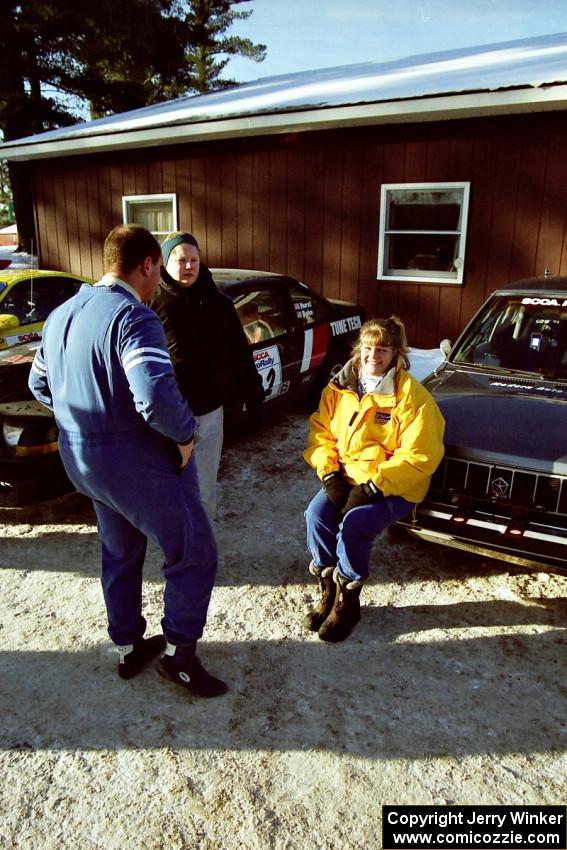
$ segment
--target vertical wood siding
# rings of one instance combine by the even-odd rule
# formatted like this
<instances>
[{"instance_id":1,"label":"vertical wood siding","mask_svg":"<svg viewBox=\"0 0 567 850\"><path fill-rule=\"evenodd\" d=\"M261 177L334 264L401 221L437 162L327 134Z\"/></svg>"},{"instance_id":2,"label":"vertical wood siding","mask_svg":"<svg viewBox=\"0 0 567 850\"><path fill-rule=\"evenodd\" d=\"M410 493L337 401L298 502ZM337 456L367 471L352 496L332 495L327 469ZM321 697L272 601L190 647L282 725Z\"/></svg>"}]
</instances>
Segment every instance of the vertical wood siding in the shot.
<instances>
[{"instance_id":1,"label":"vertical wood siding","mask_svg":"<svg viewBox=\"0 0 567 850\"><path fill-rule=\"evenodd\" d=\"M371 316L397 314L405 320L411 344L432 348L444 337L454 338L494 287L546 270L567 275L566 231L567 227L567 129L563 113L353 129L172 146L104 155L77 156L59 160L38 161L32 165L40 260L43 267L66 270L98 278L102 272L102 243L107 232L122 221L121 195L177 192L180 227L195 233L208 264L282 271L303 280L328 297L362 302ZM381 183L466 181L471 183L464 284L459 286L393 282L376 277Z\"/></svg>"}]
</instances>

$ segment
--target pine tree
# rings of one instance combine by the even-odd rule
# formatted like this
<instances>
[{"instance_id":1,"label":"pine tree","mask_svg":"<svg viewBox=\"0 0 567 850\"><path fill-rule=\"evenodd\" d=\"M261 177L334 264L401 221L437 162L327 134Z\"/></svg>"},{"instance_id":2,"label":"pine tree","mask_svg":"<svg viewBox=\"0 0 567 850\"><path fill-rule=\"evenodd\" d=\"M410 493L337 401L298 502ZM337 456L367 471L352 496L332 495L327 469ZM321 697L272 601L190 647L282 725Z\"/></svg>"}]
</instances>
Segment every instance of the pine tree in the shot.
<instances>
[{"instance_id":1,"label":"pine tree","mask_svg":"<svg viewBox=\"0 0 567 850\"><path fill-rule=\"evenodd\" d=\"M232 56L243 56L257 62L263 61L266 54L266 45L255 44L249 39L224 35L236 19L247 19L252 14L252 10L244 11L234 11L232 7L248 0L192 0L184 19L189 29L189 41L191 45L185 56L189 66L192 87L198 91L203 92L235 85L235 80L224 79L220 76ZM219 56L227 57L219 60Z\"/></svg>"},{"instance_id":2,"label":"pine tree","mask_svg":"<svg viewBox=\"0 0 567 850\"><path fill-rule=\"evenodd\" d=\"M265 45L253 45L251 40L227 37L225 33L235 20L248 18L252 11L233 11L231 7L250 0L101 0L86 6L72 0L0 0L0 54L3 60L3 71L0 77L0 127L5 141L26 137L50 129L71 124L84 117L85 105L91 118L128 110L180 96L189 91L204 91L236 84L231 80L223 80L221 75L229 59L218 59L222 55L241 55L260 62L265 56ZM9 168L21 249L29 251L34 231L29 173L26 165L11 161Z\"/></svg>"},{"instance_id":3,"label":"pine tree","mask_svg":"<svg viewBox=\"0 0 567 850\"><path fill-rule=\"evenodd\" d=\"M14 219L13 210L13 203L11 190L8 171L8 165L6 161L0 160L0 228L12 224Z\"/></svg>"}]
</instances>

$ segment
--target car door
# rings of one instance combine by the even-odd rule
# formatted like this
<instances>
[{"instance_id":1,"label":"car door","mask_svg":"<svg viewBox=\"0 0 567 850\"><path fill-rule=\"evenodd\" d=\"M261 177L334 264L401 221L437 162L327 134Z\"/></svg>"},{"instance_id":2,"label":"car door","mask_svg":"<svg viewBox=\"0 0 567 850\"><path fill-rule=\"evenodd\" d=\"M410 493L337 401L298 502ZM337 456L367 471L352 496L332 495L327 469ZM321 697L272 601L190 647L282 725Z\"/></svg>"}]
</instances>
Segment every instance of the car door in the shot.
<instances>
[{"instance_id":1,"label":"car door","mask_svg":"<svg viewBox=\"0 0 567 850\"><path fill-rule=\"evenodd\" d=\"M54 275L37 277L31 276L18 281L9 287L0 305L0 313L14 315L18 320L18 325L6 332L3 346L7 347L11 345L40 339L44 322L53 309L75 294L80 284L78 280L61 276Z\"/></svg>"},{"instance_id":2,"label":"car door","mask_svg":"<svg viewBox=\"0 0 567 850\"><path fill-rule=\"evenodd\" d=\"M304 387L312 384L321 369L329 350L330 338L330 331L329 324L331 308L325 301L319 298L306 287L290 279L287 290L290 301L293 327L294 347L294 368L297 373L297 381Z\"/></svg>"},{"instance_id":3,"label":"car door","mask_svg":"<svg viewBox=\"0 0 567 850\"><path fill-rule=\"evenodd\" d=\"M290 363L293 358L290 354L291 327L288 307L283 297L282 288L275 283L258 280L253 285L230 293L251 348L255 365L262 379L267 401L289 392L291 386L292 370Z\"/></svg>"}]
</instances>

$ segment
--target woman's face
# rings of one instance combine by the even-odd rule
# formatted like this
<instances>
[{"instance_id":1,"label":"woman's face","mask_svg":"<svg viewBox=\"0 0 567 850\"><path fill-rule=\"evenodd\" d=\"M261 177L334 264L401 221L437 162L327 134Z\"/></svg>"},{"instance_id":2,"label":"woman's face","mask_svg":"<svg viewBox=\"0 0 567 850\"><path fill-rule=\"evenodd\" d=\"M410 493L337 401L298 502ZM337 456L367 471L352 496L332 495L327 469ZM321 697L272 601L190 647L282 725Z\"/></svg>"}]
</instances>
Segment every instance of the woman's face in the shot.
<instances>
[{"instance_id":1,"label":"woman's face","mask_svg":"<svg viewBox=\"0 0 567 850\"><path fill-rule=\"evenodd\" d=\"M170 254L165 268L169 275L183 287L191 287L198 277L200 266L200 257L198 247L187 243L182 243L174 248Z\"/></svg>"},{"instance_id":2,"label":"woman's face","mask_svg":"<svg viewBox=\"0 0 567 850\"><path fill-rule=\"evenodd\" d=\"M374 377L381 376L389 369L396 355L394 347L381 344L374 344L369 341L362 344L360 356L361 356L361 365L363 374Z\"/></svg>"}]
</instances>

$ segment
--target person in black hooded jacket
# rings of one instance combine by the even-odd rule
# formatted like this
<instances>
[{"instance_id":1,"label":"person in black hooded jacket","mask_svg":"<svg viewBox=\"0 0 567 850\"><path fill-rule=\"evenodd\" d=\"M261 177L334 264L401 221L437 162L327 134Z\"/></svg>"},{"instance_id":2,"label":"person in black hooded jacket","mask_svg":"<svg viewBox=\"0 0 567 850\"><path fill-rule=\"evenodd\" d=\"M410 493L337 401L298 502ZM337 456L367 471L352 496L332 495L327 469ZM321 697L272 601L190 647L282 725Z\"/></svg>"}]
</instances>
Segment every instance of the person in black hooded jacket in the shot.
<instances>
[{"instance_id":1,"label":"person in black hooded jacket","mask_svg":"<svg viewBox=\"0 0 567 850\"><path fill-rule=\"evenodd\" d=\"M163 264L159 287L149 304L161 319L180 391L187 401L197 421L194 449L203 504L210 520L216 516L216 485L223 440L224 405L229 398L242 400L251 414L259 410L264 398L262 380L255 367L246 336L235 308L230 298L218 290L206 265L202 263L197 239L189 233L177 232L168 235L162 245Z\"/></svg>"}]
</instances>

